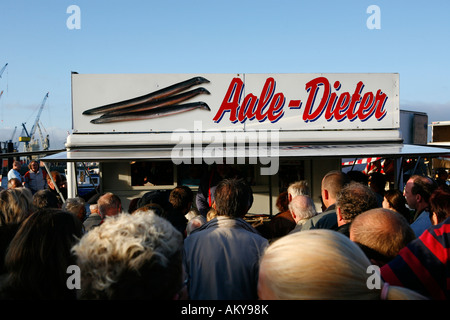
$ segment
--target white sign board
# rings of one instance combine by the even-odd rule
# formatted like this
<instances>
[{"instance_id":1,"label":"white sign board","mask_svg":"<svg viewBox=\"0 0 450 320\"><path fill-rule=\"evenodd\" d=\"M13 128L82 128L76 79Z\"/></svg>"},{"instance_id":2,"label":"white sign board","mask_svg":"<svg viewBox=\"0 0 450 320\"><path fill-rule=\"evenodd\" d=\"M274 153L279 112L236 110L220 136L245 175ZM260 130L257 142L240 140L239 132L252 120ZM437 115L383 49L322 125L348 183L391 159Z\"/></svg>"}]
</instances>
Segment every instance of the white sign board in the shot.
<instances>
[{"instance_id":1,"label":"white sign board","mask_svg":"<svg viewBox=\"0 0 450 320\"><path fill-rule=\"evenodd\" d=\"M399 129L399 74L342 74L72 74L72 97L73 127L74 133L144 133L169 132L184 130L188 131L259 130L301 131L320 130L354 130Z\"/></svg>"}]
</instances>

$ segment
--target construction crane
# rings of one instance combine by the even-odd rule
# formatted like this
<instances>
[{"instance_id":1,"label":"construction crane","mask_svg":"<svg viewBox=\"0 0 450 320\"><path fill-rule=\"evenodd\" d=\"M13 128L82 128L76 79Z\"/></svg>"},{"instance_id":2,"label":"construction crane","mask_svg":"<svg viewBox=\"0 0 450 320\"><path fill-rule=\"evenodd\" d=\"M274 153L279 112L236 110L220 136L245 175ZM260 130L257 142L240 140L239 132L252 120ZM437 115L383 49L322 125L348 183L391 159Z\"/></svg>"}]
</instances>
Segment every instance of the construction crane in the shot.
<instances>
[{"instance_id":1,"label":"construction crane","mask_svg":"<svg viewBox=\"0 0 450 320\"><path fill-rule=\"evenodd\" d=\"M36 145L35 138L36 129L39 127L39 122L42 111L48 97L49 93L50 92L47 92L39 108L39 110L37 116L33 125L30 132L28 132L25 126L25 123L22 123L23 128L21 136L19 138L19 142L24 142L25 144L24 151L32 151L32 145ZM23 133L27 134L24 137Z\"/></svg>"},{"instance_id":2,"label":"construction crane","mask_svg":"<svg viewBox=\"0 0 450 320\"><path fill-rule=\"evenodd\" d=\"M0 78L2 78L2 75L6 68L8 64L7 62L4 67L0 70Z\"/></svg>"},{"instance_id":3,"label":"construction crane","mask_svg":"<svg viewBox=\"0 0 450 320\"><path fill-rule=\"evenodd\" d=\"M43 150L45 151L49 149L49 137L48 133L44 139L44 137L42 132L41 127L38 122L37 127L39 134L41 145ZM45 128L44 129L45 131Z\"/></svg>"},{"instance_id":4,"label":"construction crane","mask_svg":"<svg viewBox=\"0 0 450 320\"><path fill-rule=\"evenodd\" d=\"M12 142L16 133L17 129L17 125L14 129L10 139L4 142L4 149L6 150L8 148L8 144L12 144L14 150L18 149L17 148L17 144L16 144Z\"/></svg>"}]
</instances>

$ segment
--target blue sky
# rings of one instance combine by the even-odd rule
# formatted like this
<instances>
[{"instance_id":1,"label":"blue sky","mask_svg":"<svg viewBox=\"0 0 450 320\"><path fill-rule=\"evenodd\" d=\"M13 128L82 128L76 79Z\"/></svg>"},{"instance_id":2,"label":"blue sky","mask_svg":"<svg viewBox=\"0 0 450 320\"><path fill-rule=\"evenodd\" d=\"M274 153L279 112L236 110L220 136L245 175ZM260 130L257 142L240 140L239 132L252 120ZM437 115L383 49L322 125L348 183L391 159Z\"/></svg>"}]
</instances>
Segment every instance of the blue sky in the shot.
<instances>
[{"instance_id":1,"label":"blue sky","mask_svg":"<svg viewBox=\"0 0 450 320\"><path fill-rule=\"evenodd\" d=\"M168 1L102 0L2 0L0 4L0 68L9 63L0 81L0 90L4 91L0 101L0 141L9 140L16 125L17 129L16 140L24 121L30 130L45 94L50 93L40 119L50 136L52 148L62 148L64 138L71 129L71 100L70 77L71 70L81 73L343 73L372 73L383 72L400 74L400 105L402 109L428 112L429 121L450 120L450 1L444 0L415 1L345 0L341 1L233 0L174 0ZM378 5L381 13L381 29L368 30L366 23L371 14L365 12L370 5ZM67 29L66 21L72 15L66 11L71 4L80 7L81 29Z\"/></svg>"}]
</instances>

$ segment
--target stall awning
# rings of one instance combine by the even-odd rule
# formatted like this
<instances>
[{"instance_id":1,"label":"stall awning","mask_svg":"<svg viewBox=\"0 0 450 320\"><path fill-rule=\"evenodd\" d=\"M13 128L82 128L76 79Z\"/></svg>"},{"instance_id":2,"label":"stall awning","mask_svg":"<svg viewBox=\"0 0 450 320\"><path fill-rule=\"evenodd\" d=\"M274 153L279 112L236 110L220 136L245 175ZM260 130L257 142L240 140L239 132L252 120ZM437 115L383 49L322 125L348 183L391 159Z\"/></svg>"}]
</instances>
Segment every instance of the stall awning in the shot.
<instances>
[{"instance_id":1,"label":"stall awning","mask_svg":"<svg viewBox=\"0 0 450 320\"><path fill-rule=\"evenodd\" d=\"M411 157L415 156L430 157L436 157L450 154L450 149L426 146L403 144L374 144L318 145L293 144L289 145L273 145L269 144L265 147L248 145L244 146L204 146L196 148L178 146L174 147L152 147L130 148L118 148L74 149L43 157L42 161L53 162L100 162L111 161L168 160L176 161L201 158L209 161L220 158L269 158L273 157L286 158L315 158L319 157L348 158L389 157Z\"/></svg>"},{"instance_id":2,"label":"stall awning","mask_svg":"<svg viewBox=\"0 0 450 320\"><path fill-rule=\"evenodd\" d=\"M342 166L357 165L361 164L365 164L375 162L384 158L378 157L371 157L367 158L362 158L350 161L348 161L342 162Z\"/></svg>"}]
</instances>

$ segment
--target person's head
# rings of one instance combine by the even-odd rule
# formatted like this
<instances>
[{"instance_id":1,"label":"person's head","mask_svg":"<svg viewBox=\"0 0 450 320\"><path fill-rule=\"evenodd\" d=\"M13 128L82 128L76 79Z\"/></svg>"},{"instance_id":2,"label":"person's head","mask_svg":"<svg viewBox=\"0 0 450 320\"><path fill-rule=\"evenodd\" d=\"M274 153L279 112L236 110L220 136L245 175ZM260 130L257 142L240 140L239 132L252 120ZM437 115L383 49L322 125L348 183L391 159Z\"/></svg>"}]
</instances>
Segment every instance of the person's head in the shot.
<instances>
[{"instance_id":1,"label":"person's head","mask_svg":"<svg viewBox=\"0 0 450 320\"><path fill-rule=\"evenodd\" d=\"M132 215L123 213L111 218L106 219L103 224L85 234L73 248L81 274L81 289L79 295L79 299L175 299L183 287L182 249L183 237L168 221L152 213L137 210Z\"/></svg>"},{"instance_id":2,"label":"person's head","mask_svg":"<svg viewBox=\"0 0 450 320\"><path fill-rule=\"evenodd\" d=\"M29 170L33 171L34 172L38 172L39 170L39 163L35 160L34 160L30 162L28 166Z\"/></svg>"},{"instance_id":3,"label":"person's head","mask_svg":"<svg viewBox=\"0 0 450 320\"><path fill-rule=\"evenodd\" d=\"M298 224L304 224L307 220L311 218L317 214L314 203L311 197L304 195L295 196L289 204L289 209L294 220Z\"/></svg>"},{"instance_id":4,"label":"person's head","mask_svg":"<svg viewBox=\"0 0 450 320\"><path fill-rule=\"evenodd\" d=\"M186 214L191 208L191 204L192 206L194 196L192 191L189 187L185 186L177 186L177 187L173 189L170 193L169 197L169 201L172 205L173 209L184 214Z\"/></svg>"},{"instance_id":5,"label":"person's head","mask_svg":"<svg viewBox=\"0 0 450 320\"><path fill-rule=\"evenodd\" d=\"M21 223L23 221L29 216L34 209L32 202L32 194L30 190L25 188L17 188L15 189L8 189L0 191L0 225L15 224Z\"/></svg>"},{"instance_id":6,"label":"person's head","mask_svg":"<svg viewBox=\"0 0 450 320\"><path fill-rule=\"evenodd\" d=\"M278 196L276 202L276 206L279 212L284 212L289 210L288 204L289 205L288 193L286 190L285 192L281 192Z\"/></svg>"},{"instance_id":7,"label":"person's head","mask_svg":"<svg viewBox=\"0 0 450 320\"><path fill-rule=\"evenodd\" d=\"M62 207L62 209L75 215L79 220L83 222L86 216L86 212L85 201L83 198L79 197L74 197L76 198L68 198L65 202Z\"/></svg>"},{"instance_id":8,"label":"person's head","mask_svg":"<svg viewBox=\"0 0 450 320\"><path fill-rule=\"evenodd\" d=\"M36 209L51 208L60 208L61 206L59 201L55 193L54 193L48 189L44 189L37 191L33 196L33 204Z\"/></svg>"},{"instance_id":9,"label":"person's head","mask_svg":"<svg viewBox=\"0 0 450 320\"><path fill-rule=\"evenodd\" d=\"M22 185L21 181L17 178L13 178L9 180L7 185L8 189L11 189L18 188L22 187Z\"/></svg>"},{"instance_id":10,"label":"person's head","mask_svg":"<svg viewBox=\"0 0 450 320\"><path fill-rule=\"evenodd\" d=\"M368 184L371 189L375 192L383 195L385 191L386 180L386 176L383 174L379 172L374 172L369 175L368 180Z\"/></svg>"},{"instance_id":11,"label":"person's head","mask_svg":"<svg viewBox=\"0 0 450 320\"><path fill-rule=\"evenodd\" d=\"M407 203L410 208L420 212L421 211L429 207L429 199L434 190L437 188L436 182L428 177L424 176L416 175L412 175L405 185L404 194Z\"/></svg>"},{"instance_id":12,"label":"person's head","mask_svg":"<svg viewBox=\"0 0 450 320\"><path fill-rule=\"evenodd\" d=\"M215 192L215 197L213 206L218 216L227 216L233 218L243 218L250 208L252 203L251 190L249 186L246 183L244 179L238 179L234 178L232 179L223 179L217 186Z\"/></svg>"},{"instance_id":13,"label":"person's head","mask_svg":"<svg viewBox=\"0 0 450 320\"><path fill-rule=\"evenodd\" d=\"M52 181L52 178L58 188L60 188L62 181L61 174L57 171L51 171L49 175L47 175L47 183L49 187L49 188L54 190L56 189L55 186Z\"/></svg>"},{"instance_id":14,"label":"person's head","mask_svg":"<svg viewBox=\"0 0 450 320\"><path fill-rule=\"evenodd\" d=\"M361 213L355 217L350 226L350 239L359 245L374 264L381 266L393 259L398 253L402 249L410 242L416 238L415 234L407 220L398 213L389 209L377 208Z\"/></svg>"},{"instance_id":15,"label":"person's head","mask_svg":"<svg viewBox=\"0 0 450 320\"><path fill-rule=\"evenodd\" d=\"M406 200L401 191L397 189L390 189L392 190L387 190L384 194L384 198L383 200L382 207L386 209L390 209L395 211L399 213L407 219L407 221L410 221L410 214L409 210L406 206Z\"/></svg>"},{"instance_id":16,"label":"person's head","mask_svg":"<svg viewBox=\"0 0 450 320\"><path fill-rule=\"evenodd\" d=\"M440 182L446 182L449 176L449 175L446 169L442 168L441 168L437 170L436 171L436 180Z\"/></svg>"},{"instance_id":17,"label":"person's head","mask_svg":"<svg viewBox=\"0 0 450 320\"><path fill-rule=\"evenodd\" d=\"M128 209L128 213L132 214L137 208L137 205L140 198L138 197L136 198L134 198L130 201Z\"/></svg>"},{"instance_id":18,"label":"person's head","mask_svg":"<svg viewBox=\"0 0 450 320\"><path fill-rule=\"evenodd\" d=\"M117 215L122 212L122 207L120 198L116 195L110 192L108 192L101 196L100 196L98 200L97 199L98 210L101 217L104 218L108 216L113 216Z\"/></svg>"},{"instance_id":19,"label":"person's head","mask_svg":"<svg viewBox=\"0 0 450 320\"><path fill-rule=\"evenodd\" d=\"M98 214L98 206L95 202L95 204L90 204L89 207L90 215L93 214Z\"/></svg>"},{"instance_id":20,"label":"person's head","mask_svg":"<svg viewBox=\"0 0 450 320\"><path fill-rule=\"evenodd\" d=\"M287 190L288 194L288 200L291 201L295 196L302 195L310 196L310 189L308 184L306 180L302 180L291 183L290 185L289 185Z\"/></svg>"},{"instance_id":21,"label":"person's head","mask_svg":"<svg viewBox=\"0 0 450 320\"><path fill-rule=\"evenodd\" d=\"M75 260L71 252L71 248L82 235L82 224L74 215L58 209L44 209L35 212L26 219L11 242L5 258L5 265L9 274L8 283L12 291L12 297L19 298L52 299L67 299L76 297L75 290L68 289L67 282L68 278L67 267L75 264Z\"/></svg>"},{"instance_id":22,"label":"person's head","mask_svg":"<svg viewBox=\"0 0 450 320\"><path fill-rule=\"evenodd\" d=\"M351 222L357 215L361 213L378 207L377 199L375 193L366 185L356 182L351 182L342 189L337 196L336 203L336 212L338 221L338 226L340 226Z\"/></svg>"},{"instance_id":23,"label":"person's head","mask_svg":"<svg viewBox=\"0 0 450 320\"><path fill-rule=\"evenodd\" d=\"M135 210L132 214L134 214L134 212L150 212L155 214L161 217L166 218L165 210L159 204L155 203L149 203Z\"/></svg>"},{"instance_id":24,"label":"person's head","mask_svg":"<svg viewBox=\"0 0 450 320\"><path fill-rule=\"evenodd\" d=\"M261 259L259 271L258 290L259 299L267 300L379 300L384 286L383 279L378 278L380 286L372 289L367 285L369 276L368 269L372 264L360 248L345 235L331 230L317 229L290 234L275 241L267 248ZM390 285L386 298L393 299L424 298L408 290Z\"/></svg>"},{"instance_id":25,"label":"person's head","mask_svg":"<svg viewBox=\"0 0 450 320\"><path fill-rule=\"evenodd\" d=\"M369 185L368 184L369 177L363 172L358 170L352 170L347 172L347 176L349 180L349 182L358 182L365 185Z\"/></svg>"},{"instance_id":26,"label":"person's head","mask_svg":"<svg viewBox=\"0 0 450 320\"><path fill-rule=\"evenodd\" d=\"M14 162L13 160L12 168L15 170L19 171L21 168L21 162L16 160Z\"/></svg>"},{"instance_id":27,"label":"person's head","mask_svg":"<svg viewBox=\"0 0 450 320\"><path fill-rule=\"evenodd\" d=\"M445 220L450 217L450 191L448 187L440 187L433 192L431 196L429 202L430 200L431 220L433 225L439 224Z\"/></svg>"},{"instance_id":28,"label":"person's head","mask_svg":"<svg viewBox=\"0 0 450 320\"><path fill-rule=\"evenodd\" d=\"M321 184L321 196L323 204L327 208L332 205L335 204L337 195L344 186L348 181L348 179L345 173L338 171L329 171L323 178Z\"/></svg>"},{"instance_id":29,"label":"person's head","mask_svg":"<svg viewBox=\"0 0 450 320\"><path fill-rule=\"evenodd\" d=\"M165 216L167 211L169 211L171 207L171 205L169 201L169 195L168 191L164 190L153 190L146 192L138 201L137 206L137 210L145 207L151 204L155 204L162 208L162 216Z\"/></svg>"}]
</instances>

